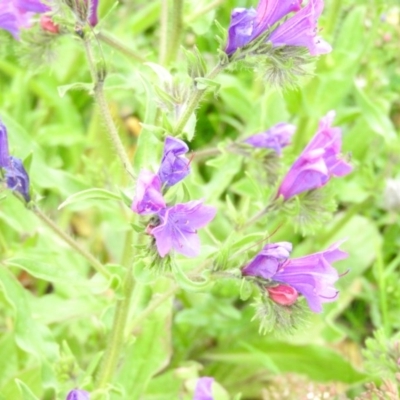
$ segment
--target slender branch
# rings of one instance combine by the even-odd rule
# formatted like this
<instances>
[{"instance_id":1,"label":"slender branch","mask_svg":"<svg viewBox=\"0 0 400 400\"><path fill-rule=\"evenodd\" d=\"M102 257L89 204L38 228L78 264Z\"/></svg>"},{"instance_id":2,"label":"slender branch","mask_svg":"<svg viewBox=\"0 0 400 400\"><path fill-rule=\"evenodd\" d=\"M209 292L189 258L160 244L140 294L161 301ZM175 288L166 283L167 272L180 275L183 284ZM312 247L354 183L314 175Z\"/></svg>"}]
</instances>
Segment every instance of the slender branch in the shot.
<instances>
[{"instance_id":1,"label":"slender branch","mask_svg":"<svg viewBox=\"0 0 400 400\"><path fill-rule=\"evenodd\" d=\"M165 63L168 64L172 62L176 59L177 54L180 43L183 25L182 15L183 11L183 0L172 0L171 21L171 35L169 39L169 43L168 50L166 57Z\"/></svg>"},{"instance_id":2,"label":"slender branch","mask_svg":"<svg viewBox=\"0 0 400 400\"><path fill-rule=\"evenodd\" d=\"M131 267L129 267L126 272L123 290L123 298L117 301L112 329L108 341L107 347L103 357L103 361L96 382L96 387L99 389L104 389L111 380L114 374L121 352L124 342L124 338L125 328L129 311L132 293L134 285L134 281Z\"/></svg>"},{"instance_id":3,"label":"slender branch","mask_svg":"<svg viewBox=\"0 0 400 400\"><path fill-rule=\"evenodd\" d=\"M207 89L199 89L196 87L193 92L187 103L187 105L184 111L177 122L173 130L174 136L181 134L185 127L192 114L195 110L199 103L203 97ZM210 80L216 77L220 71L224 69L226 66L219 63L213 69L205 78Z\"/></svg>"},{"instance_id":4,"label":"slender branch","mask_svg":"<svg viewBox=\"0 0 400 400\"><path fill-rule=\"evenodd\" d=\"M169 0L161 0L161 5L160 28L159 51L159 61L161 65L165 63L168 50L168 45L169 29L170 31L169 24Z\"/></svg>"},{"instance_id":5,"label":"slender branch","mask_svg":"<svg viewBox=\"0 0 400 400\"><path fill-rule=\"evenodd\" d=\"M121 53L134 60L142 63L147 61L146 60L146 59L137 54L133 51L127 46L114 37L104 32L99 32L95 35L99 40L112 47Z\"/></svg>"},{"instance_id":6,"label":"slender branch","mask_svg":"<svg viewBox=\"0 0 400 400\"><path fill-rule=\"evenodd\" d=\"M92 254L88 252L74 239L69 235L63 231L48 217L38 208L35 206L32 210L46 225L72 248L85 258L93 268L107 279L108 279L112 276L107 270Z\"/></svg>"},{"instance_id":7,"label":"slender branch","mask_svg":"<svg viewBox=\"0 0 400 400\"><path fill-rule=\"evenodd\" d=\"M108 134L111 140L115 150L122 165L129 176L133 177L133 171L131 163L119 136L117 128L114 122L104 94L104 88L105 70L98 69L96 65L90 40L89 38L84 37L83 40L86 56L94 85L94 97L100 109L100 113L106 125Z\"/></svg>"}]
</instances>

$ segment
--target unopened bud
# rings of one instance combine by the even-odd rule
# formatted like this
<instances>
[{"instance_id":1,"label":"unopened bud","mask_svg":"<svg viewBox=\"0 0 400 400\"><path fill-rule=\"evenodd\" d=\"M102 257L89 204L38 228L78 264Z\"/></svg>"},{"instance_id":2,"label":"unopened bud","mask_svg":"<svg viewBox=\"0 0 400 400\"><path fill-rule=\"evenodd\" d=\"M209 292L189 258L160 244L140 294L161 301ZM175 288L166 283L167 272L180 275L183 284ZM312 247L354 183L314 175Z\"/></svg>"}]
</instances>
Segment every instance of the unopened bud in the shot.
<instances>
[{"instance_id":1,"label":"unopened bud","mask_svg":"<svg viewBox=\"0 0 400 400\"><path fill-rule=\"evenodd\" d=\"M297 302L298 297L298 293L293 287L286 285L281 284L274 287L268 287L266 288L268 292L270 298L276 303L285 306L290 306Z\"/></svg>"},{"instance_id":2,"label":"unopened bud","mask_svg":"<svg viewBox=\"0 0 400 400\"><path fill-rule=\"evenodd\" d=\"M40 19L40 23L41 27L44 31L49 32L54 34L58 34L59 32L59 25L55 24L49 15L42 15Z\"/></svg>"}]
</instances>

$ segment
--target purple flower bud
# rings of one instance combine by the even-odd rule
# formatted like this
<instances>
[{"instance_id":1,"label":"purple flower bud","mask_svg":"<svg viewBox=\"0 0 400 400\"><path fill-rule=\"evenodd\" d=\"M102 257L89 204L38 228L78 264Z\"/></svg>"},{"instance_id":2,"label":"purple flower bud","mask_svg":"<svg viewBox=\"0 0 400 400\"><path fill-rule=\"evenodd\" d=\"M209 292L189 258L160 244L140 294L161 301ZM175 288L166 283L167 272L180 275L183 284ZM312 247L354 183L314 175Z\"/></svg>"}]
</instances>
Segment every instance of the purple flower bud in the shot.
<instances>
[{"instance_id":1,"label":"purple flower bud","mask_svg":"<svg viewBox=\"0 0 400 400\"><path fill-rule=\"evenodd\" d=\"M320 120L318 131L292 166L280 185L277 196L282 195L286 200L302 192L319 188L325 185L332 176L341 177L346 175L352 171L352 167L340 158L341 144L341 129L331 127L335 114L333 110Z\"/></svg>"},{"instance_id":2,"label":"purple flower bud","mask_svg":"<svg viewBox=\"0 0 400 400\"><path fill-rule=\"evenodd\" d=\"M68 394L66 400L90 400L89 394L87 391L79 389L72 389Z\"/></svg>"},{"instance_id":3,"label":"purple flower bud","mask_svg":"<svg viewBox=\"0 0 400 400\"><path fill-rule=\"evenodd\" d=\"M299 258L289 259L292 244L285 242L273 244L267 244L263 249L248 265L243 268L242 273L245 276L254 276L269 280L275 283L287 285L294 289L305 297L310 309L314 312L318 313L322 311L322 303L335 301L339 292L334 288L334 283L338 280L339 276L337 270L331 266L331 263L347 258L347 254L338 248L343 242L343 240L332 245L326 250Z\"/></svg>"},{"instance_id":4,"label":"purple flower bud","mask_svg":"<svg viewBox=\"0 0 400 400\"><path fill-rule=\"evenodd\" d=\"M153 214L158 212L162 209L166 207L165 201L161 192L161 182L158 176L146 170L142 170L139 175L136 186L136 193L131 206L132 210L138 214Z\"/></svg>"},{"instance_id":5,"label":"purple flower bud","mask_svg":"<svg viewBox=\"0 0 400 400\"><path fill-rule=\"evenodd\" d=\"M231 16L231 22L228 31L228 42L225 50L226 54L231 55L238 49L248 44L273 27L276 23L289 14L293 12L296 14L279 25L266 39L266 42L271 42L274 47L281 46L294 46L307 47L311 55L315 55L327 53L331 51L331 46L317 36L317 21L323 9L323 0L310 0L306 6L301 8L302 0L260 0L256 10L239 8L234 9Z\"/></svg>"},{"instance_id":6,"label":"purple flower bud","mask_svg":"<svg viewBox=\"0 0 400 400\"><path fill-rule=\"evenodd\" d=\"M296 126L286 123L278 123L266 131L255 135L253 135L246 139L245 142L255 147L260 148L266 148L274 150L280 156L282 148L290 144L290 141L292 136L296 130Z\"/></svg>"},{"instance_id":7,"label":"purple flower bud","mask_svg":"<svg viewBox=\"0 0 400 400\"><path fill-rule=\"evenodd\" d=\"M162 183L169 187L174 185L185 178L190 173L189 160L183 156L189 151L188 145L182 141L176 138L169 136L167 136L165 141L163 157L161 163L158 173Z\"/></svg>"},{"instance_id":8,"label":"purple flower bud","mask_svg":"<svg viewBox=\"0 0 400 400\"><path fill-rule=\"evenodd\" d=\"M0 168L4 168L9 166L9 160L10 156L9 154L8 137L7 130L4 124L0 121Z\"/></svg>"},{"instance_id":9,"label":"purple flower bud","mask_svg":"<svg viewBox=\"0 0 400 400\"><path fill-rule=\"evenodd\" d=\"M26 202L30 202L29 187L29 177L25 169L21 160L15 157L11 156L9 157L10 163L8 167L4 168L6 172L5 176L6 178L7 186L10 190L15 191L21 194L24 198Z\"/></svg>"},{"instance_id":10,"label":"purple flower bud","mask_svg":"<svg viewBox=\"0 0 400 400\"><path fill-rule=\"evenodd\" d=\"M29 177L25 169L21 160L15 157L9 155L8 139L7 130L3 123L0 120L0 166L5 172L5 177L7 186L10 190L15 191L21 194L28 203L30 201L29 188Z\"/></svg>"},{"instance_id":11,"label":"purple flower bud","mask_svg":"<svg viewBox=\"0 0 400 400\"><path fill-rule=\"evenodd\" d=\"M203 377L198 379L195 390L194 395L192 400L214 400L214 398L212 394L212 385L214 381L214 379L210 377Z\"/></svg>"},{"instance_id":12,"label":"purple flower bud","mask_svg":"<svg viewBox=\"0 0 400 400\"><path fill-rule=\"evenodd\" d=\"M200 251L200 242L196 231L208 224L214 217L216 213L216 208L209 206L203 206L202 200L198 200L172 206L161 210L158 215L160 219L160 224L154 227L150 227L149 233L155 237L158 252L162 258L173 249L178 252L188 257L196 257Z\"/></svg>"},{"instance_id":13,"label":"purple flower bud","mask_svg":"<svg viewBox=\"0 0 400 400\"><path fill-rule=\"evenodd\" d=\"M296 290L290 286L281 284L271 287L266 287L267 292L268 290L269 298L276 303L284 306L288 306L292 305L297 302L298 294Z\"/></svg>"},{"instance_id":14,"label":"purple flower bud","mask_svg":"<svg viewBox=\"0 0 400 400\"><path fill-rule=\"evenodd\" d=\"M87 19L89 23L92 27L96 26L98 23L98 17L97 13L98 7L98 1L100 0L86 0L88 3L89 8L88 13L88 17Z\"/></svg>"}]
</instances>

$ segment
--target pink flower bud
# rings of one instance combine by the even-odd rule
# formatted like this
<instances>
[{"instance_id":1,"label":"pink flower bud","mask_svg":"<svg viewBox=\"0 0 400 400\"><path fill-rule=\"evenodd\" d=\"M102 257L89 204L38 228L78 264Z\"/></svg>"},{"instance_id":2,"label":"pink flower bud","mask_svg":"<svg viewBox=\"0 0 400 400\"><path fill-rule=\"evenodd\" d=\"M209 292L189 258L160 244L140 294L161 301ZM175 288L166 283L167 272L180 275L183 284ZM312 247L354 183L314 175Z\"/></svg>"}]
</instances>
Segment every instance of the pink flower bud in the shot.
<instances>
[{"instance_id":1,"label":"pink flower bud","mask_svg":"<svg viewBox=\"0 0 400 400\"><path fill-rule=\"evenodd\" d=\"M55 24L49 15L42 15L40 19L40 23L41 27L44 31L49 32L54 34L58 34L59 32L59 25Z\"/></svg>"},{"instance_id":2,"label":"pink flower bud","mask_svg":"<svg viewBox=\"0 0 400 400\"><path fill-rule=\"evenodd\" d=\"M276 303L285 306L289 306L294 304L297 300L298 296L298 292L291 286L285 285L280 284L280 285L273 287L268 287L266 288L269 294L269 297Z\"/></svg>"}]
</instances>

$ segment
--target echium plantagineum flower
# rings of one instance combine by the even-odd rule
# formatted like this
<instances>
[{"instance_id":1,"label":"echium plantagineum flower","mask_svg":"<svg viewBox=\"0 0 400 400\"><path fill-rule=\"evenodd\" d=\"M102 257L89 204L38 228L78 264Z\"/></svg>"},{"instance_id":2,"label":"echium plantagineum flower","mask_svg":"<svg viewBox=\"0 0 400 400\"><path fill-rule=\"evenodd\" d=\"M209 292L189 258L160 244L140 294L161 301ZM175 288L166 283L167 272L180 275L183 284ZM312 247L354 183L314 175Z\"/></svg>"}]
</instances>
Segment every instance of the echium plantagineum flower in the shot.
<instances>
[{"instance_id":1,"label":"echium plantagineum flower","mask_svg":"<svg viewBox=\"0 0 400 400\"><path fill-rule=\"evenodd\" d=\"M289 306L296 303L298 294L304 295L310 309L314 312L318 313L322 311L322 303L334 301L338 297L338 292L334 286L339 277L337 270L331 266L332 263L346 258L349 255L338 248L344 241L339 241L331 246L326 250L299 258L290 259L289 257L292 250L292 244L288 242L283 242L268 244L261 251L250 263L243 268L242 273L244 277L248 276L255 277L260 279L259 284L265 286L265 290L269 291L270 298L277 303L285 306Z\"/></svg>"},{"instance_id":2,"label":"echium plantagineum flower","mask_svg":"<svg viewBox=\"0 0 400 400\"><path fill-rule=\"evenodd\" d=\"M241 8L237 8L232 11L231 18L231 22L228 31L228 42L225 49L226 54L230 56L237 50L249 44L262 35L269 33L265 40L271 43L273 47L286 46L304 47L308 49L310 54L314 56L321 54L329 53L331 49L330 45L317 36L318 30L317 25L317 21L322 12L324 4L322 0L311 0L302 8L302 0L260 0L256 10L252 8L248 9ZM291 13L295 14L284 21L283 19ZM283 20L279 26L274 25Z\"/></svg>"},{"instance_id":3,"label":"echium plantagineum flower","mask_svg":"<svg viewBox=\"0 0 400 400\"><path fill-rule=\"evenodd\" d=\"M31 24L32 17L37 13L40 14L50 10L49 6L48 6L39 0L0 0L0 28L8 31L13 35L15 39L19 39L19 33L21 29L28 28Z\"/></svg>"},{"instance_id":4,"label":"echium plantagineum flower","mask_svg":"<svg viewBox=\"0 0 400 400\"><path fill-rule=\"evenodd\" d=\"M188 150L187 145L181 140L168 136L165 141L163 156L157 175L143 169L138 176L135 195L131 207L134 212L141 215L155 215L145 231L154 237L159 256L164 257L172 250L192 258L198 255L200 251L200 242L196 231L205 226L214 218L216 211L214 207L203 205L202 200L193 201L167 206L162 191L176 184L186 177L190 171L189 166L189 160L183 156Z\"/></svg>"},{"instance_id":5,"label":"echium plantagineum flower","mask_svg":"<svg viewBox=\"0 0 400 400\"><path fill-rule=\"evenodd\" d=\"M352 166L343 160L340 155L341 149L341 129L336 127L331 126L335 115L335 111L331 111L319 121L319 128L317 132L292 166L284 178L278 190L277 196L282 196L286 201L296 195L306 191L317 189L327 184L331 176L342 177L348 174L352 171Z\"/></svg>"},{"instance_id":6,"label":"echium plantagineum flower","mask_svg":"<svg viewBox=\"0 0 400 400\"><path fill-rule=\"evenodd\" d=\"M212 387L214 380L214 378L210 377L203 377L199 378L196 384L194 395L192 400L214 400L214 397L212 393Z\"/></svg>"},{"instance_id":7,"label":"echium plantagineum flower","mask_svg":"<svg viewBox=\"0 0 400 400\"><path fill-rule=\"evenodd\" d=\"M257 134L251 136L243 141L257 148L261 148L272 149L279 155L281 154L283 148L290 144L291 138L296 130L296 126L291 124L285 123L279 123L264 132Z\"/></svg>"},{"instance_id":8,"label":"echium plantagineum flower","mask_svg":"<svg viewBox=\"0 0 400 400\"><path fill-rule=\"evenodd\" d=\"M79 389L72 389L68 394L66 398L66 400L90 400L89 394L87 391Z\"/></svg>"},{"instance_id":9,"label":"echium plantagineum flower","mask_svg":"<svg viewBox=\"0 0 400 400\"><path fill-rule=\"evenodd\" d=\"M13 191L17 192L22 195L26 202L30 202L29 187L29 177L25 169L21 160L15 157L9 155L8 139L7 130L4 124L0 120L0 167L5 173L5 180L7 188Z\"/></svg>"}]
</instances>

